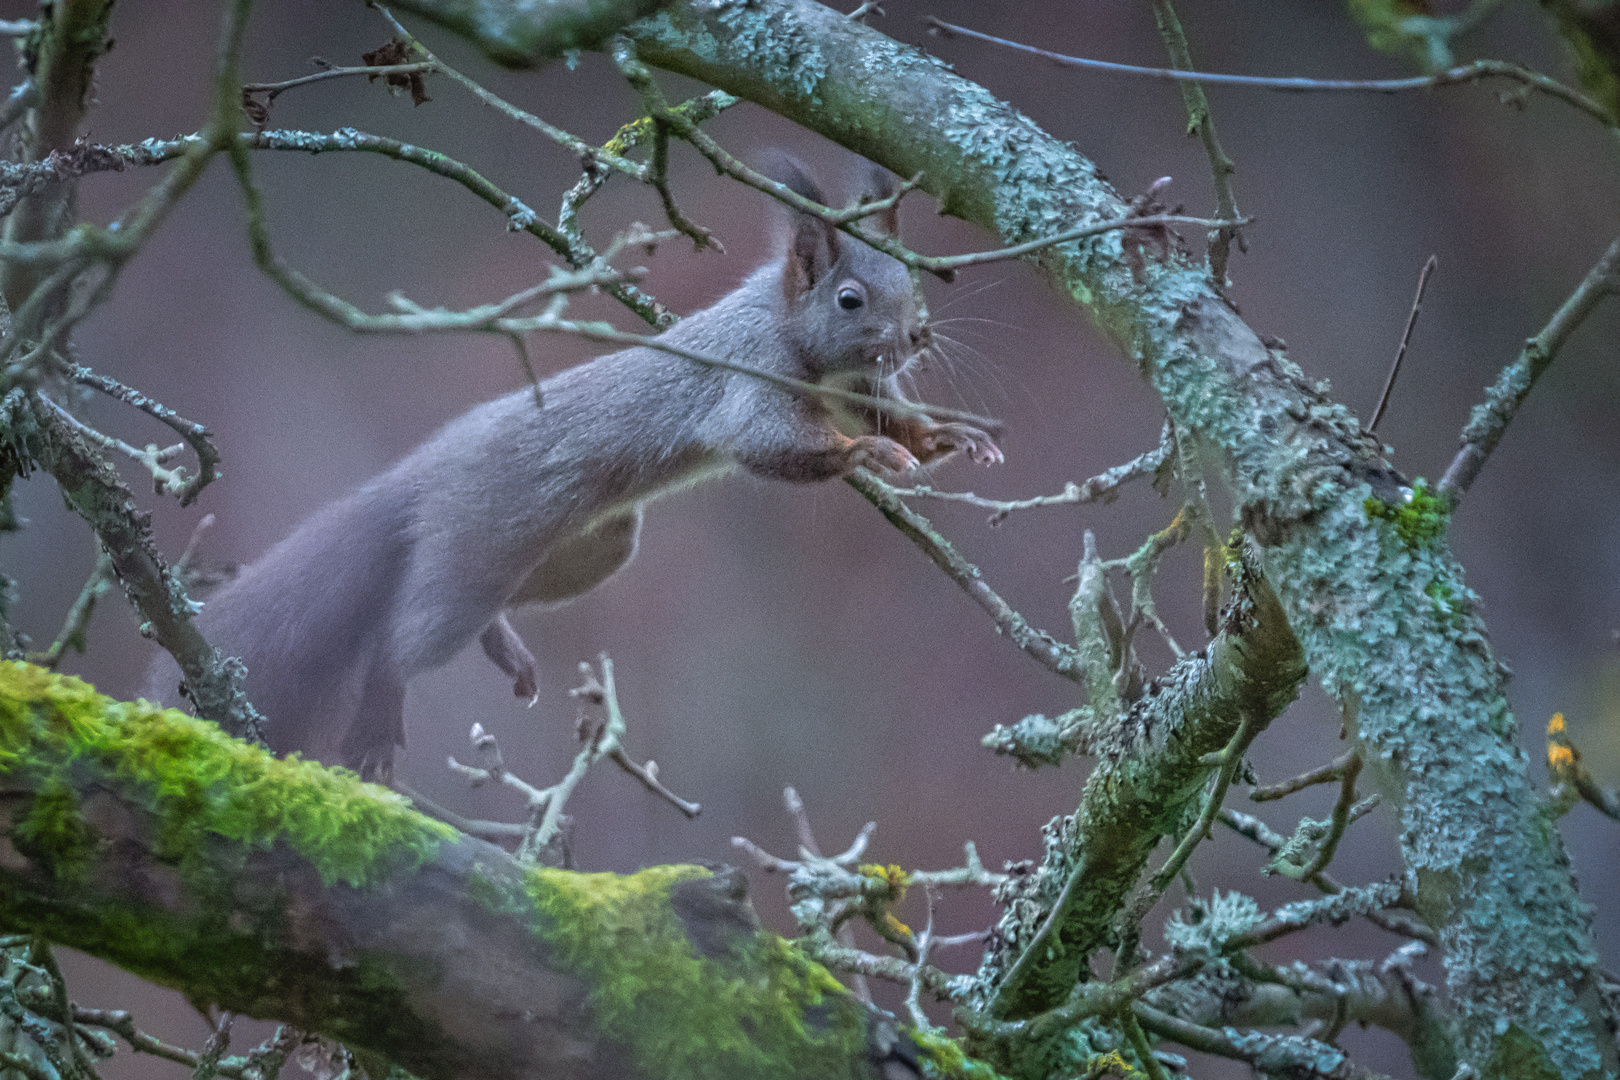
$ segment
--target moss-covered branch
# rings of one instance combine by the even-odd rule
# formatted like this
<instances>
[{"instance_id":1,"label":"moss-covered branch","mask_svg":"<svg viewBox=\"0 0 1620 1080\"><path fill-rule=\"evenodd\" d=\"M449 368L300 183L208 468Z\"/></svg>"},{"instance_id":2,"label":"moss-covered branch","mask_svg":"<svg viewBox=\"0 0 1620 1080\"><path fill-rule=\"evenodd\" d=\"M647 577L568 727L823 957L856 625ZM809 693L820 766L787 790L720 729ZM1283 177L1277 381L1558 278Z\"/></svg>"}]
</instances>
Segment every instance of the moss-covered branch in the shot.
<instances>
[{"instance_id":1,"label":"moss-covered branch","mask_svg":"<svg viewBox=\"0 0 1620 1080\"><path fill-rule=\"evenodd\" d=\"M915 1074L918 1048L785 941L759 930L738 874L690 866L657 867L627 877L523 867L501 850L412 811L404 798L342 770L274 756L173 710L112 701L81 682L21 662L0 662L0 914L9 928L37 932L225 1010L284 1021L380 1053L425 1079L868 1077Z\"/></svg>"},{"instance_id":2,"label":"moss-covered branch","mask_svg":"<svg viewBox=\"0 0 1620 1080\"><path fill-rule=\"evenodd\" d=\"M1350 412L1315 391L1293 364L1269 350L1215 290L1204 265L1137 236L1109 235L1043 250L1035 260L1057 285L1090 311L1161 395L1175 423L1198 437L1228 482L1250 533L1265 546L1265 567L1312 668L1347 711L1369 774L1401 819L1402 852L1423 917L1439 931L1465 1059L1487 1077L1511 1059L1576 1078L1620 1071L1599 988L1588 914L1579 901L1557 833L1546 825L1504 696L1505 670L1494 660L1461 570L1440 538L1412 539L1366 510L1369 499L1400 507L1403 483ZM1090 162L983 89L930 57L809 0L717 5L687 0L629 28L640 59L755 101L921 183L950 212L1017 242L1125 214L1126 204ZM478 33L485 47L508 59L518 39L493 40L520 3L488 0ZM412 0L417 11L451 13L451 0Z\"/></svg>"}]
</instances>

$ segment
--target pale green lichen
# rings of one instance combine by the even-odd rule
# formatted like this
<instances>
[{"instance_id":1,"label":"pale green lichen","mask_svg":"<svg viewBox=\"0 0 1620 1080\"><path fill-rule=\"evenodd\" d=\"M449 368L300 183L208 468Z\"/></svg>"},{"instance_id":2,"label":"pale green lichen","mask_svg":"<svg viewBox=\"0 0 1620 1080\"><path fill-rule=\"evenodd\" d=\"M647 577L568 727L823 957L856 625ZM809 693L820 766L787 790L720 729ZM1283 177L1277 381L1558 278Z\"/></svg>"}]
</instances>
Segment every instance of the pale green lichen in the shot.
<instances>
[{"instance_id":1,"label":"pale green lichen","mask_svg":"<svg viewBox=\"0 0 1620 1080\"><path fill-rule=\"evenodd\" d=\"M362 781L351 772L293 758L279 759L265 749L227 737L213 724L143 702L120 702L100 694L87 683L21 662L0 662L0 774L23 779L35 792L33 809L11 830L20 850L48 849L57 868L86 858L93 840L80 815L71 780L86 773L111 778L123 792L145 801L158 818L160 855L184 863L210 833L258 849L284 843L311 863L325 883L364 887L397 870L421 864L457 835L454 829L415 812L401 795Z\"/></svg>"},{"instance_id":2,"label":"pale green lichen","mask_svg":"<svg viewBox=\"0 0 1620 1080\"><path fill-rule=\"evenodd\" d=\"M854 1077L864 1075L866 1026L860 1007L828 972L778 936L737 928L719 948L700 954L670 901L677 888L712 876L702 866L678 865L649 868L633 875L585 874L538 867L528 872L528 892L536 917L534 932L553 952L557 966L591 986L587 1004L599 1033L626 1048L641 1076L678 1080L785 1075L805 1077Z\"/></svg>"}]
</instances>

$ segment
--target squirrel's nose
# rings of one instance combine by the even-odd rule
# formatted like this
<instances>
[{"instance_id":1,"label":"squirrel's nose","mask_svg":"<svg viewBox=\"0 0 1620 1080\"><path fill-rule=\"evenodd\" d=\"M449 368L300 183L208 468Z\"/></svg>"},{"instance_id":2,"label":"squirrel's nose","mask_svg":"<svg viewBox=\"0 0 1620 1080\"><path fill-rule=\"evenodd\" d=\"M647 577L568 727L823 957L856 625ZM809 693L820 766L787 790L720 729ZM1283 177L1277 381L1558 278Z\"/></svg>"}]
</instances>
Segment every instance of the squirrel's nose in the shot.
<instances>
[{"instance_id":1,"label":"squirrel's nose","mask_svg":"<svg viewBox=\"0 0 1620 1080\"><path fill-rule=\"evenodd\" d=\"M929 328L925 325L919 325L910 329L908 334L910 343L914 350L919 350L925 347L931 341L931 334Z\"/></svg>"}]
</instances>

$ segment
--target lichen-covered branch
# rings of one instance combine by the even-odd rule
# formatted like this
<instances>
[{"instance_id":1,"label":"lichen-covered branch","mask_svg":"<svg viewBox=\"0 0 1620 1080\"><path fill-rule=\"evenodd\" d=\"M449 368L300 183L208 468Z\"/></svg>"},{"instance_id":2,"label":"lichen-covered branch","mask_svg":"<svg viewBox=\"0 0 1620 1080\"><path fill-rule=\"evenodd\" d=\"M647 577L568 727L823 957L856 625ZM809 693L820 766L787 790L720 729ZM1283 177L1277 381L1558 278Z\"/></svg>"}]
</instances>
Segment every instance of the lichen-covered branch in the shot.
<instances>
[{"instance_id":1,"label":"lichen-covered branch","mask_svg":"<svg viewBox=\"0 0 1620 1080\"><path fill-rule=\"evenodd\" d=\"M393 7L425 15L476 42L495 61L515 67L534 66L578 50L598 49L626 24L664 6L669 0L537 0L508 4L493 4L477 0L394 0Z\"/></svg>"},{"instance_id":2,"label":"lichen-covered branch","mask_svg":"<svg viewBox=\"0 0 1620 1080\"><path fill-rule=\"evenodd\" d=\"M1467 492L1532 388L1572 334L1606 296L1620 294L1620 238L1616 239L1540 332L1526 341L1518 358L1506 367L1487 391L1485 403L1475 406L1461 436L1462 445L1439 484L1439 491L1456 502Z\"/></svg>"},{"instance_id":3,"label":"lichen-covered branch","mask_svg":"<svg viewBox=\"0 0 1620 1080\"><path fill-rule=\"evenodd\" d=\"M146 520L114 469L87 443L85 436L20 387L0 401L0 474L26 476L36 464L55 479L69 505L87 521L107 554L127 596L145 621L142 629L175 657L198 715L216 723L231 734L257 740L262 719L241 690L241 663L220 656L199 632L192 620L197 608L152 541Z\"/></svg>"},{"instance_id":4,"label":"lichen-covered branch","mask_svg":"<svg viewBox=\"0 0 1620 1080\"><path fill-rule=\"evenodd\" d=\"M175 711L111 701L81 682L13 661L0 665L0 900L7 924L101 957L201 1002L245 1015L278 1019L381 1054L426 1080L548 1080L618 1078L868 1077L916 1073L919 1049L788 943L758 929L738 874L692 866L657 867L626 877L522 867L503 852L414 812L403 797L344 772L270 754Z\"/></svg>"},{"instance_id":5,"label":"lichen-covered branch","mask_svg":"<svg viewBox=\"0 0 1620 1080\"><path fill-rule=\"evenodd\" d=\"M61 0L45 10L38 39L34 42L31 69L35 105L29 112L25 129L26 155L31 162L45 161L53 154L71 150L90 99L94 62L110 45L106 30L113 0ZM5 240L24 243L54 237L68 226L69 189L55 185L24 198L6 222ZM0 265L0 292L15 310L38 284L41 276L36 267Z\"/></svg>"},{"instance_id":6,"label":"lichen-covered branch","mask_svg":"<svg viewBox=\"0 0 1620 1080\"><path fill-rule=\"evenodd\" d=\"M1089 956L1107 940L1109 929L1141 875L1160 836L1175 833L1190 801L1197 798L1212 769L1205 756L1221 751L1242 729L1259 730L1293 701L1307 673L1302 652L1277 601L1263 581L1250 578L1229 608L1223 628L1205 652L1182 661L1147 689L1120 723L1099 724L1086 748L1098 761L1087 781L1066 849L1067 881L1043 924L1030 940L1016 942L1017 952L1006 957L985 1011L1001 1020L1025 1017L1060 1004L1085 973Z\"/></svg>"}]
</instances>

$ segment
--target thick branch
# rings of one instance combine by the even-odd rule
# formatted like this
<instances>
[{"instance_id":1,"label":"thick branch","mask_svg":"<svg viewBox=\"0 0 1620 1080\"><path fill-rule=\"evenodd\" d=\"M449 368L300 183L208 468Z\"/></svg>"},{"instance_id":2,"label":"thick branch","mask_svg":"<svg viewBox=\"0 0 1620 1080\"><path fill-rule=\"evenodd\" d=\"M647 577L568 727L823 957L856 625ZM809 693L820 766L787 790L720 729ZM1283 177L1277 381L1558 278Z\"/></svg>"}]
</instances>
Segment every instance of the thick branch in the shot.
<instances>
[{"instance_id":1,"label":"thick branch","mask_svg":"<svg viewBox=\"0 0 1620 1080\"><path fill-rule=\"evenodd\" d=\"M1019 1018L1058 1005L1084 974L1089 955L1104 943L1106 932L1143 871L1160 836L1175 831L1190 800L1197 798L1211 770L1205 756L1222 750L1245 725L1261 728L1293 701L1307 673L1302 652L1271 589L1261 579L1248 579L1227 613L1222 629L1206 650L1177 664L1164 678L1151 685L1120 724L1100 726L1087 749L1098 759L1076 812L1070 877L1046 922L1001 981L989 1010L999 1018Z\"/></svg>"},{"instance_id":2,"label":"thick branch","mask_svg":"<svg viewBox=\"0 0 1620 1080\"><path fill-rule=\"evenodd\" d=\"M427 16L479 44L493 60L514 67L534 66L576 50L601 48L608 39L627 24L664 6L669 0L536 0L509 4L484 2L480 0L394 0L393 7Z\"/></svg>"},{"instance_id":3,"label":"thick branch","mask_svg":"<svg viewBox=\"0 0 1620 1080\"><path fill-rule=\"evenodd\" d=\"M522 867L503 852L414 812L401 796L314 763L274 757L179 713L111 701L81 682L20 663L0 664L0 904L10 925L89 952L204 1003L247 1015L278 1019L382 1054L424 1079L535 1080L688 1077L875 1077L884 1064L915 1066L917 1049L786 942L759 930L737 874L691 866L658 867L627 877Z\"/></svg>"}]
</instances>

